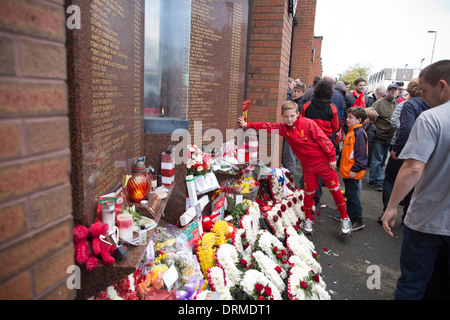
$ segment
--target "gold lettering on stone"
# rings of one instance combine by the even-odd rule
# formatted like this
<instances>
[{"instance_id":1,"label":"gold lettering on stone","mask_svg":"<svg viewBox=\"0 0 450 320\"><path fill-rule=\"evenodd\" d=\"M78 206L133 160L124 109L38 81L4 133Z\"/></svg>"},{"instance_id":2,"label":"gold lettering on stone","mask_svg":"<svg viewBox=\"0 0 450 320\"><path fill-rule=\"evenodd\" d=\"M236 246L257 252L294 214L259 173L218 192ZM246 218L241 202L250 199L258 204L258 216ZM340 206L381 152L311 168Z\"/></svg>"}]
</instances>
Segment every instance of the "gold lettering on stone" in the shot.
<instances>
[{"instance_id":1,"label":"gold lettering on stone","mask_svg":"<svg viewBox=\"0 0 450 320\"><path fill-rule=\"evenodd\" d=\"M91 0L90 5L91 18L90 23L90 35L91 71L92 115L90 124L92 128L91 142L87 144L87 151L96 171L85 177L85 184L90 179L95 178L94 190L97 195L103 194L111 185L122 180L123 168L119 167L114 163L127 161L124 149L128 150L127 157L131 158L141 156L142 144L141 140L143 129L142 116L142 64L141 60L142 44L142 14L143 0L134 0L131 5L122 6L120 1L114 0ZM121 27L131 24L133 27L128 30Z\"/></svg>"}]
</instances>

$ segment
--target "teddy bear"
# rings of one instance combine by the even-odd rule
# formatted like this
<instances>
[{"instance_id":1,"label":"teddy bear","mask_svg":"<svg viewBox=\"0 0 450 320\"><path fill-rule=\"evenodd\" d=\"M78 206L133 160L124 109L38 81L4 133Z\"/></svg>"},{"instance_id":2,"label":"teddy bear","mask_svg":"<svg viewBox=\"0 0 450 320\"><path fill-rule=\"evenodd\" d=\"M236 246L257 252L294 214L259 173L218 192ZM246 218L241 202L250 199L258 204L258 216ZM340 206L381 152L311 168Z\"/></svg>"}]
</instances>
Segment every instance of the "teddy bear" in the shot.
<instances>
[{"instance_id":1,"label":"teddy bear","mask_svg":"<svg viewBox=\"0 0 450 320\"><path fill-rule=\"evenodd\" d=\"M75 259L76 263L80 265L84 264L87 271L93 270L98 264L98 259L92 255L90 240L89 242L88 238L90 237L90 231L86 226L77 224L73 229L73 236Z\"/></svg>"},{"instance_id":2,"label":"teddy bear","mask_svg":"<svg viewBox=\"0 0 450 320\"><path fill-rule=\"evenodd\" d=\"M109 226L107 224L103 224L100 220L90 226L89 230L92 237L92 249L94 256L100 256L106 266L110 266L110 265L114 264L115 260L112 254L116 248L116 246L111 244L107 243L107 241L102 241L100 237L102 235L106 235L108 231Z\"/></svg>"}]
</instances>

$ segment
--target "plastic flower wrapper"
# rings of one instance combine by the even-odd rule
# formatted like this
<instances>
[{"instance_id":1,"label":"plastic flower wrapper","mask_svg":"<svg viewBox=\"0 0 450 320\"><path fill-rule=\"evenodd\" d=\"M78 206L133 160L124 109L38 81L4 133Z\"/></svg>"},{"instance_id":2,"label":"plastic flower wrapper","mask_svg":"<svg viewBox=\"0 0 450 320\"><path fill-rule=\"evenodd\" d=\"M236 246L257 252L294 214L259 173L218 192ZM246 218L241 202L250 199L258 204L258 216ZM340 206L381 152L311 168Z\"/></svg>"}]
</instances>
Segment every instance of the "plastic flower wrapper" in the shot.
<instances>
[{"instance_id":1,"label":"plastic flower wrapper","mask_svg":"<svg viewBox=\"0 0 450 320\"><path fill-rule=\"evenodd\" d=\"M154 265L159 264L164 264L170 267L174 265L177 271L180 283L186 283L193 273L194 269L194 263L192 257L192 247L189 243L185 234L178 229L170 225L163 229L161 228L155 235L155 244L154 248L155 254Z\"/></svg>"},{"instance_id":2,"label":"plastic flower wrapper","mask_svg":"<svg viewBox=\"0 0 450 320\"><path fill-rule=\"evenodd\" d=\"M147 275L149 270L153 264L155 259L154 243L153 240L154 237L152 236L147 245L146 251L141 260L140 265L142 272L143 275Z\"/></svg>"},{"instance_id":3,"label":"plastic flower wrapper","mask_svg":"<svg viewBox=\"0 0 450 320\"><path fill-rule=\"evenodd\" d=\"M184 284L188 283L188 281L193 274L194 272L194 263L192 258L192 254L189 252L184 250L180 250L175 253L171 258L170 265L174 264L178 274L178 281Z\"/></svg>"},{"instance_id":4,"label":"plastic flower wrapper","mask_svg":"<svg viewBox=\"0 0 450 320\"><path fill-rule=\"evenodd\" d=\"M168 226L158 226L156 229L154 233L154 237L153 237L155 245L155 250L166 247L167 246L174 246L175 244L175 236L176 231L175 227L171 225L166 225Z\"/></svg>"},{"instance_id":5,"label":"plastic flower wrapper","mask_svg":"<svg viewBox=\"0 0 450 320\"><path fill-rule=\"evenodd\" d=\"M151 281L150 285L156 289L160 289L164 287L163 274L167 271L169 267L167 265L161 264L159 265L153 266L148 275L150 277Z\"/></svg>"},{"instance_id":6,"label":"plastic flower wrapper","mask_svg":"<svg viewBox=\"0 0 450 320\"><path fill-rule=\"evenodd\" d=\"M201 289L205 283L205 281L201 272L199 263L198 263L197 259L193 258L193 272L185 284L180 284L180 282L177 283L177 300L193 300L195 296Z\"/></svg>"},{"instance_id":7,"label":"plastic flower wrapper","mask_svg":"<svg viewBox=\"0 0 450 320\"><path fill-rule=\"evenodd\" d=\"M144 269L143 274L147 274L152 266L160 264L167 264L168 262L170 268L172 256L177 252L177 239L175 235L178 232L176 228L171 225L166 226L158 226L152 236L148 244L146 249L146 253L141 261L141 265Z\"/></svg>"},{"instance_id":8,"label":"plastic flower wrapper","mask_svg":"<svg viewBox=\"0 0 450 320\"><path fill-rule=\"evenodd\" d=\"M255 178L256 176L256 170L254 166L252 165L248 165L241 169L240 173L239 173L241 178Z\"/></svg>"},{"instance_id":9,"label":"plastic flower wrapper","mask_svg":"<svg viewBox=\"0 0 450 320\"><path fill-rule=\"evenodd\" d=\"M195 296L204 283L204 282L203 278L199 278L193 277L184 285L183 289L177 289L177 300L193 300Z\"/></svg>"},{"instance_id":10,"label":"plastic flower wrapper","mask_svg":"<svg viewBox=\"0 0 450 320\"><path fill-rule=\"evenodd\" d=\"M236 147L231 142L228 144L224 143L220 149L211 159L210 164L213 170L226 174L231 175L238 175L240 168L236 165L238 164L236 156Z\"/></svg>"},{"instance_id":11,"label":"plastic flower wrapper","mask_svg":"<svg viewBox=\"0 0 450 320\"><path fill-rule=\"evenodd\" d=\"M239 177L241 178L235 179L229 182L229 192L232 193L239 195L242 195L244 199L250 199L248 200L254 201L258 192L259 188L259 182L256 180L251 176L248 177L244 176Z\"/></svg>"},{"instance_id":12,"label":"plastic flower wrapper","mask_svg":"<svg viewBox=\"0 0 450 320\"><path fill-rule=\"evenodd\" d=\"M163 288L164 284L162 276L169 268L165 265L156 265L151 268L145 278L138 286L139 297L143 300L148 293L152 290L158 290Z\"/></svg>"},{"instance_id":13,"label":"plastic flower wrapper","mask_svg":"<svg viewBox=\"0 0 450 320\"><path fill-rule=\"evenodd\" d=\"M187 154L186 165L187 171L187 175L203 175L211 171L211 155L203 152L202 150L195 145L191 145L188 149Z\"/></svg>"},{"instance_id":14,"label":"plastic flower wrapper","mask_svg":"<svg viewBox=\"0 0 450 320\"><path fill-rule=\"evenodd\" d=\"M252 202L251 200L245 199L240 203L234 206L234 201L230 207L230 204L227 208L227 213L229 213L233 219L229 222L232 224L237 228L241 228L241 221L243 217L247 214L249 209L253 206L257 206L256 202ZM228 197L227 200L228 202Z\"/></svg>"},{"instance_id":15,"label":"plastic flower wrapper","mask_svg":"<svg viewBox=\"0 0 450 320\"><path fill-rule=\"evenodd\" d=\"M234 143L234 139L229 141L228 141L223 144L220 149L220 153L222 156L223 160L231 164L232 165L236 165L238 164L237 157L237 147Z\"/></svg>"}]
</instances>

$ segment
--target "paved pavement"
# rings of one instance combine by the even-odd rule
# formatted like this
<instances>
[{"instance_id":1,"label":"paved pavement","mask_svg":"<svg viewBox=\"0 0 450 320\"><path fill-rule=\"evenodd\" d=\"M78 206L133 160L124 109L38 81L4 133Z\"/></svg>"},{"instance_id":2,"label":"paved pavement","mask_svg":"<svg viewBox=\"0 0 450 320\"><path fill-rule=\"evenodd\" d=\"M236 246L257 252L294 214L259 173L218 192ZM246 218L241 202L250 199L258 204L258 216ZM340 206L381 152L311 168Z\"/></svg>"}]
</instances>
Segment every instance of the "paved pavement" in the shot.
<instances>
[{"instance_id":1,"label":"paved pavement","mask_svg":"<svg viewBox=\"0 0 450 320\"><path fill-rule=\"evenodd\" d=\"M401 216L402 208L399 207L398 221L393 229L394 237L390 237L377 221L377 217L382 213L382 199L381 192L374 190L368 183L368 170L362 182L362 194L361 199L365 228L354 232L349 236L340 235L340 223L332 218L338 211L331 195L326 188L323 188L323 195L314 217L314 234L308 237L313 241L317 252L321 257L322 275L331 296L332 300L392 300L397 281L400 275L399 260L402 237ZM295 175L295 182L298 183L301 173L301 167L298 163ZM341 189L345 188L341 178ZM319 208L323 203L327 208Z\"/></svg>"}]
</instances>

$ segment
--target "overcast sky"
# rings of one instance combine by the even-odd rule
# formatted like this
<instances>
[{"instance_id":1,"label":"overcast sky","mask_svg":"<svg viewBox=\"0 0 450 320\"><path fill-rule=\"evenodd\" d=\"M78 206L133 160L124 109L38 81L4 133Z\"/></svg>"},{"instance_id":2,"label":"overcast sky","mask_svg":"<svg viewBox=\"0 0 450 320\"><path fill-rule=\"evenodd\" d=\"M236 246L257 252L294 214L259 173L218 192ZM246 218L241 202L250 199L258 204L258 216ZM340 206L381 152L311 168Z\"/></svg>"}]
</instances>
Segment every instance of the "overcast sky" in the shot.
<instances>
[{"instance_id":1,"label":"overcast sky","mask_svg":"<svg viewBox=\"0 0 450 320\"><path fill-rule=\"evenodd\" d=\"M433 62L444 59L450 59L450 0L410 0L406 1L394 0L317 0L315 27L315 36L323 36L321 55L324 74L330 74L336 76L357 63L365 64L371 67L371 74L379 71L384 68L404 68L407 63L407 68L419 68L424 57L422 68L430 64L435 36L435 33L428 33L429 30L437 31Z\"/></svg>"}]
</instances>

